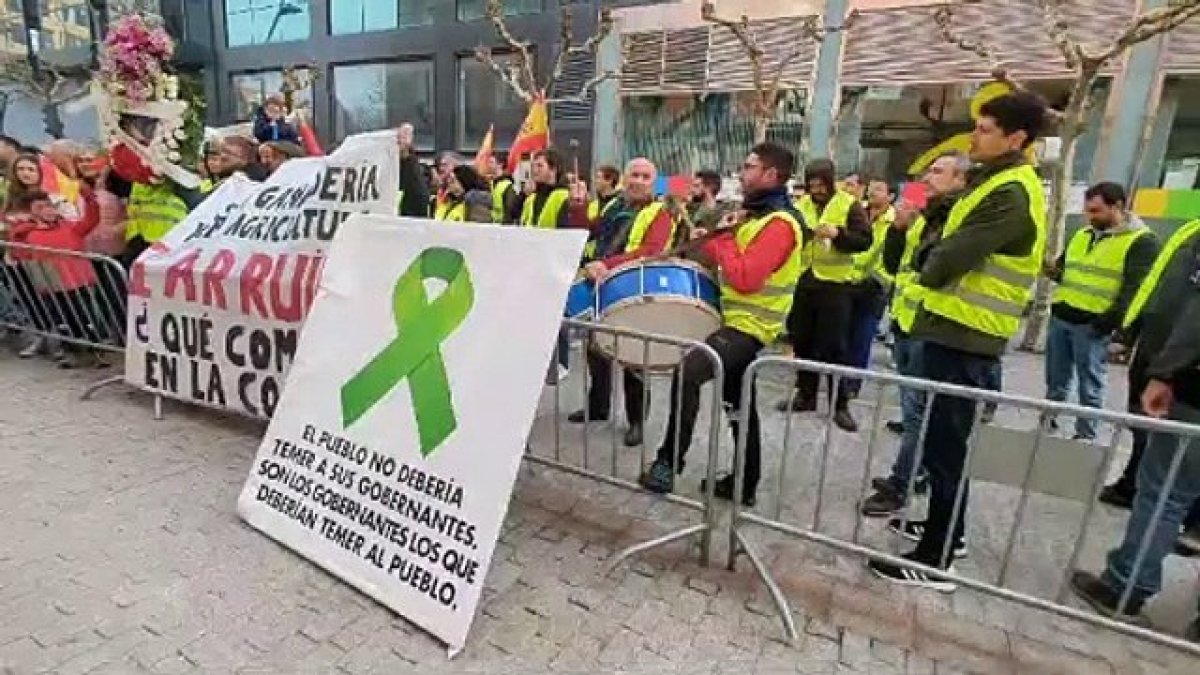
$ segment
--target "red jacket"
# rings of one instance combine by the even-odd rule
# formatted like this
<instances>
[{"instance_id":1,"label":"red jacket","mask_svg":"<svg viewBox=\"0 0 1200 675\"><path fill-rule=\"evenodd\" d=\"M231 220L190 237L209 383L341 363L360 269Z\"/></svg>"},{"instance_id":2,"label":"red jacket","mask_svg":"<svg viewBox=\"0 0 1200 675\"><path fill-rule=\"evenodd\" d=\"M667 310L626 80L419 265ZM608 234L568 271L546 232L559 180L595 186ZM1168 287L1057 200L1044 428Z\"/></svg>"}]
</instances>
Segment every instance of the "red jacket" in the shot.
<instances>
[{"instance_id":1,"label":"red jacket","mask_svg":"<svg viewBox=\"0 0 1200 675\"><path fill-rule=\"evenodd\" d=\"M792 226L785 220L776 218L770 221L748 246L744 252L739 251L732 232L720 236L705 244L704 252L718 264L723 279L738 292L744 294L754 294L762 291L769 277L787 262L797 244Z\"/></svg>"},{"instance_id":2,"label":"red jacket","mask_svg":"<svg viewBox=\"0 0 1200 675\"><path fill-rule=\"evenodd\" d=\"M99 223L99 211L94 198L89 193L85 200L86 206L84 218L76 221L61 220L56 223L47 225L31 220L18 221L12 225L10 237L13 242L33 246L81 253L86 250L86 237ZM96 284L97 280L91 260L81 255L61 255L48 251L14 251L19 259L27 263L41 263L41 269L47 276L54 275L49 281L51 291L68 291Z\"/></svg>"}]
</instances>

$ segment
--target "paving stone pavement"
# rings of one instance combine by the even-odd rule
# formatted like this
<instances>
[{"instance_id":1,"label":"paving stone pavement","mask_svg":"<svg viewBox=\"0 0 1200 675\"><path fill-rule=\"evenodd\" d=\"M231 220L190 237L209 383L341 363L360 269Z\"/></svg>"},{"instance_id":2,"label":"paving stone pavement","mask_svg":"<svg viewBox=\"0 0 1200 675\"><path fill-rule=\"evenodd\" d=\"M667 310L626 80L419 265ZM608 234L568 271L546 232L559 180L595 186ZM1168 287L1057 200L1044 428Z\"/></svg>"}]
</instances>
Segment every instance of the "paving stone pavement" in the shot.
<instances>
[{"instance_id":1,"label":"paving stone pavement","mask_svg":"<svg viewBox=\"0 0 1200 675\"><path fill-rule=\"evenodd\" d=\"M895 590L865 578L860 562L756 532L752 538L790 598L802 636L788 645L765 590L744 561L731 573L720 563L725 529L717 538L714 565L702 568L685 542L654 550L605 576L606 563L619 549L696 521L693 511L527 463L521 473L469 644L453 662L437 642L397 616L244 525L235 515L235 502L263 427L259 424L168 404L165 420L153 421L147 397L115 387L84 403L77 396L97 373L60 371L1 352L0 383L6 393L0 408L0 533L0 672L13 673L450 673L454 672L805 673L1196 673L1196 659L961 590L950 597ZM581 431L553 429L554 413L580 400L577 373L558 392L547 391L530 445L537 454L566 459L583 460ZM589 434L588 465L631 478L641 460L638 450L614 452L603 424ZM991 507L1012 497L981 493L973 498L973 544L986 560L1007 527L986 517ZM1173 563L1168 570L1171 611L1161 613L1169 630L1195 598L1196 568ZM811 490L797 477L763 499L778 498L784 515L800 513ZM1104 514L1099 524L1105 529L1083 560L1093 566L1121 522L1119 514ZM1062 573L1038 557L1026 575L1035 586ZM857 493L834 491L827 513L852 512ZM1031 361L1008 375L1018 390L1038 378ZM768 446L780 441L782 419L768 419ZM704 463L698 452L684 479L694 484ZM768 476L780 466L777 450L768 456ZM1052 503L1038 516L1063 517ZM789 468L787 476L804 476L803 463ZM665 396L660 382L654 402L661 410Z\"/></svg>"}]
</instances>

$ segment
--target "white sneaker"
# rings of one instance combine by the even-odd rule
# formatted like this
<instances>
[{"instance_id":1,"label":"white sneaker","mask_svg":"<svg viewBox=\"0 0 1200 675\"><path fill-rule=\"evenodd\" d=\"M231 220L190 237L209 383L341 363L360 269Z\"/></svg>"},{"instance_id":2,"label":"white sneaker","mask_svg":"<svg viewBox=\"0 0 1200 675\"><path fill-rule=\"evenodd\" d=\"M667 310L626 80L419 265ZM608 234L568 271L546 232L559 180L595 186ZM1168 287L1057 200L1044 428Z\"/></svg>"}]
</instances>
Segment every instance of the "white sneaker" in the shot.
<instances>
[{"instance_id":1,"label":"white sneaker","mask_svg":"<svg viewBox=\"0 0 1200 675\"><path fill-rule=\"evenodd\" d=\"M26 359L34 357L45 351L47 339L40 337L34 337L27 344L18 354L20 358Z\"/></svg>"},{"instance_id":2,"label":"white sneaker","mask_svg":"<svg viewBox=\"0 0 1200 675\"><path fill-rule=\"evenodd\" d=\"M1191 550L1196 553L1200 553L1200 528L1195 527L1182 531L1177 540L1178 545Z\"/></svg>"}]
</instances>

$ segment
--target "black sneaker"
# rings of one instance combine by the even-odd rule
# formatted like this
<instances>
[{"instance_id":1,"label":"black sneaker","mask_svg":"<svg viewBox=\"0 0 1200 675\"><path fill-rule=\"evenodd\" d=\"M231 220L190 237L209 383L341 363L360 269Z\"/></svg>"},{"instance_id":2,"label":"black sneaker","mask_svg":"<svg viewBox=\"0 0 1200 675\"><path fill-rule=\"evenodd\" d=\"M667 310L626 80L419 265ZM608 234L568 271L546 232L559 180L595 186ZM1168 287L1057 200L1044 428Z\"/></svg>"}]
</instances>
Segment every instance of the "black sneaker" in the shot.
<instances>
[{"instance_id":1,"label":"black sneaker","mask_svg":"<svg viewBox=\"0 0 1200 675\"><path fill-rule=\"evenodd\" d=\"M923 537L925 530L925 521L909 521L901 529L902 519L894 518L888 522L888 529L892 532L910 541L919 542ZM968 550L964 540L956 542L952 550L952 559L965 559L968 555Z\"/></svg>"},{"instance_id":2,"label":"black sneaker","mask_svg":"<svg viewBox=\"0 0 1200 675\"><path fill-rule=\"evenodd\" d=\"M1200 526L1194 526L1184 530L1179 536L1176 543L1175 549L1178 555L1191 558L1200 556Z\"/></svg>"},{"instance_id":3,"label":"black sneaker","mask_svg":"<svg viewBox=\"0 0 1200 675\"><path fill-rule=\"evenodd\" d=\"M1128 510L1132 508L1134 498L1136 494L1135 490L1127 488L1119 482L1103 488L1098 498L1100 502L1117 508Z\"/></svg>"},{"instance_id":4,"label":"black sneaker","mask_svg":"<svg viewBox=\"0 0 1200 675\"><path fill-rule=\"evenodd\" d=\"M882 489L877 488L876 492L863 501L859 508L863 516L870 517L887 517L895 515L904 509L905 505L904 494L893 487L885 481Z\"/></svg>"},{"instance_id":5,"label":"black sneaker","mask_svg":"<svg viewBox=\"0 0 1200 675\"><path fill-rule=\"evenodd\" d=\"M835 412L833 419L835 425L845 432L850 433L857 433L859 429L858 425L848 410L842 409Z\"/></svg>"},{"instance_id":6,"label":"black sneaker","mask_svg":"<svg viewBox=\"0 0 1200 675\"><path fill-rule=\"evenodd\" d=\"M586 410L581 410L569 414L567 418L568 422L574 424L583 424L589 422L603 422L609 420L609 415L607 412L602 414L593 413L589 414Z\"/></svg>"},{"instance_id":7,"label":"black sneaker","mask_svg":"<svg viewBox=\"0 0 1200 675\"><path fill-rule=\"evenodd\" d=\"M898 486L889 478L877 478L872 478L872 486L876 491L881 490L891 487L897 489L903 493L907 490L907 484L903 482ZM914 483L913 492L916 495L924 495L928 490L928 476L923 474L917 477Z\"/></svg>"},{"instance_id":8,"label":"black sneaker","mask_svg":"<svg viewBox=\"0 0 1200 675\"><path fill-rule=\"evenodd\" d=\"M727 474L715 480L714 489L714 496L725 501L732 501L735 485L735 477L731 474ZM756 504L756 499L755 490L751 489L747 486L743 486L742 505L748 508L753 508ZM707 479L703 479L700 484L700 489L702 493L707 493Z\"/></svg>"},{"instance_id":9,"label":"black sneaker","mask_svg":"<svg viewBox=\"0 0 1200 675\"><path fill-rule=\"evenodd\" d=\"M949 580L936 578L924 571L892 564L887 562L874 560L868 563L868 568L875 576L900 585L923 587L945 593L956 591L957 584ZM903 556L907 560L911 560L911 556ZM945 571L950 572L954 569L950 567Z\"/></svg>"},{"instance_id":10,"label":"black sneaker","mask_svg":"<svg viewBox=\"0 0 1200 675\"><path fill-rule=\"evenodd\" d=\"M623 442L626 447L634 447L642 445L644 438L642 425L638 424L639 425L631 425L626 431L623 438Z\"/></svg>"},{"instance_id":11,"label":"black sneaker","mask_svg":"<svg viewBox=\"0 0 1200 675\"><path fill-rule=\"evenodd\" d=\"M667 494L673 492L675 473L667 462L655 460L650 466L639 478L639 484L645 489L658 494Z\"/></svg>"},{"instance_id":12,"label":"black sneaker","mask_svg":"<svg viewBox=\"0 0 1200 675\"><path fill-rule=\"evenodd\" d=\"M1123 621L1140 622L1140 612L1148 596L1135 589L1130 595L1123 612L1117 613L1117 607L1124 589L1115 589L1102 579L1090 573L1076 570L1071 574L1070 585L1073 591L1099 613L1107 617Z\"/></svg>"},{"instance_id":13,"label":"black sneaker","mask_svg":"<svg viewBox=\"0 0 1200 675\"><path fill-rule=\"evenodd\" d=\"M903 435L905 428L903 423L899 421L888 421L885 425L886 430L895 435Z\"/></svg>"}]
</instances>

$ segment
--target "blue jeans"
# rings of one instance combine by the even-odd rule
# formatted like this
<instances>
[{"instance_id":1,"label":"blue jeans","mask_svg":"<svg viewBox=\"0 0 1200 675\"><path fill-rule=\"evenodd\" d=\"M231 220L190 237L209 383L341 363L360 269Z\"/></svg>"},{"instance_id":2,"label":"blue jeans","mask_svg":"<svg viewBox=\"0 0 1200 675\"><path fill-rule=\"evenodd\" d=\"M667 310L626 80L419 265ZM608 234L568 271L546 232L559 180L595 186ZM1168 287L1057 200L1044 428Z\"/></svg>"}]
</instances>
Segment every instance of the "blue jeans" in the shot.
<instances>
[{"instance_id":1,"label":"blue jeans","mask_svg":"<svg viewBox=\"0 0 1200 675\"><path fill-rule=\"evenodd\" d=\"M1080 405L1098 409L1103 407L1106 380L1108 335L1096 335L1089 324L1072 324L1052 317L1049 326L1045 368L1047 392L1046 396L1050 401L1066 402L1074 380L1078 377L1078 401ZM1089 440L1095 439L1097 435L1098 419L1081 417L1076 419L1075 432L1078 437Z\"/></svg>"},{"instance_id":2,"label":"blue jeans","mask_svg":"<svg viewBox=\"0 0 1200 675\"><path fill-rule=\"evenodd\" d=\"M1104 578L1111 587L1123 589L1126 582L1133 576L1133 584L1136 590L1147 595L1153 595L1161 589L1162 560L1172 552L1187 510L1200 496L1200 438L1194 438L1186 445L1174 484L1168 488L1165 483L1176 452L1180 445L1179 438L1168 434L1152 433L1138 470L1136 497L1123 539L1119 547L1110 552ZM1194 424L1200 423L1200 410L1176 403L1170 414L1171 419ZM1133 565L1146 531L1151 532L1149 546L1141 567L1134 576ZM1156 505L1164 489L1168 490L1163 512L1158 522L1152 521Z\"/></svg>"},{"instance_id":3,"label":"blue jeans","mask_svg":"<svg viewBox=\"0 0 1200 675\"><path fill-rule=\"evenodd\" d=\"M851 329L848 345L849 365L866 370L870 370L870 359L873 345L878 333L879 324L886 307L886 298L878 287L872 283L856 290L852 308ZM852 396L857 396L861 389L862 381L857 379L848 379L842 384Z\"/></svg>"},{"instance_id":4,"label":"blue jeans","mask_svg":"<svg viewBox=\"0 0 1200 675\"><path fill-rule=\"evenodd\" d=\"M898 453L888 480L898 491L905 492L915 467L915 458L926 408L926 396L924 391L905 387L900 387L900 398L903 429ZM910 377L920 377L922 373L920 358L922 343L908 336L901 337L898 333L893 346L893 356L898 374Z\"/></svg>"}]
</instances>

